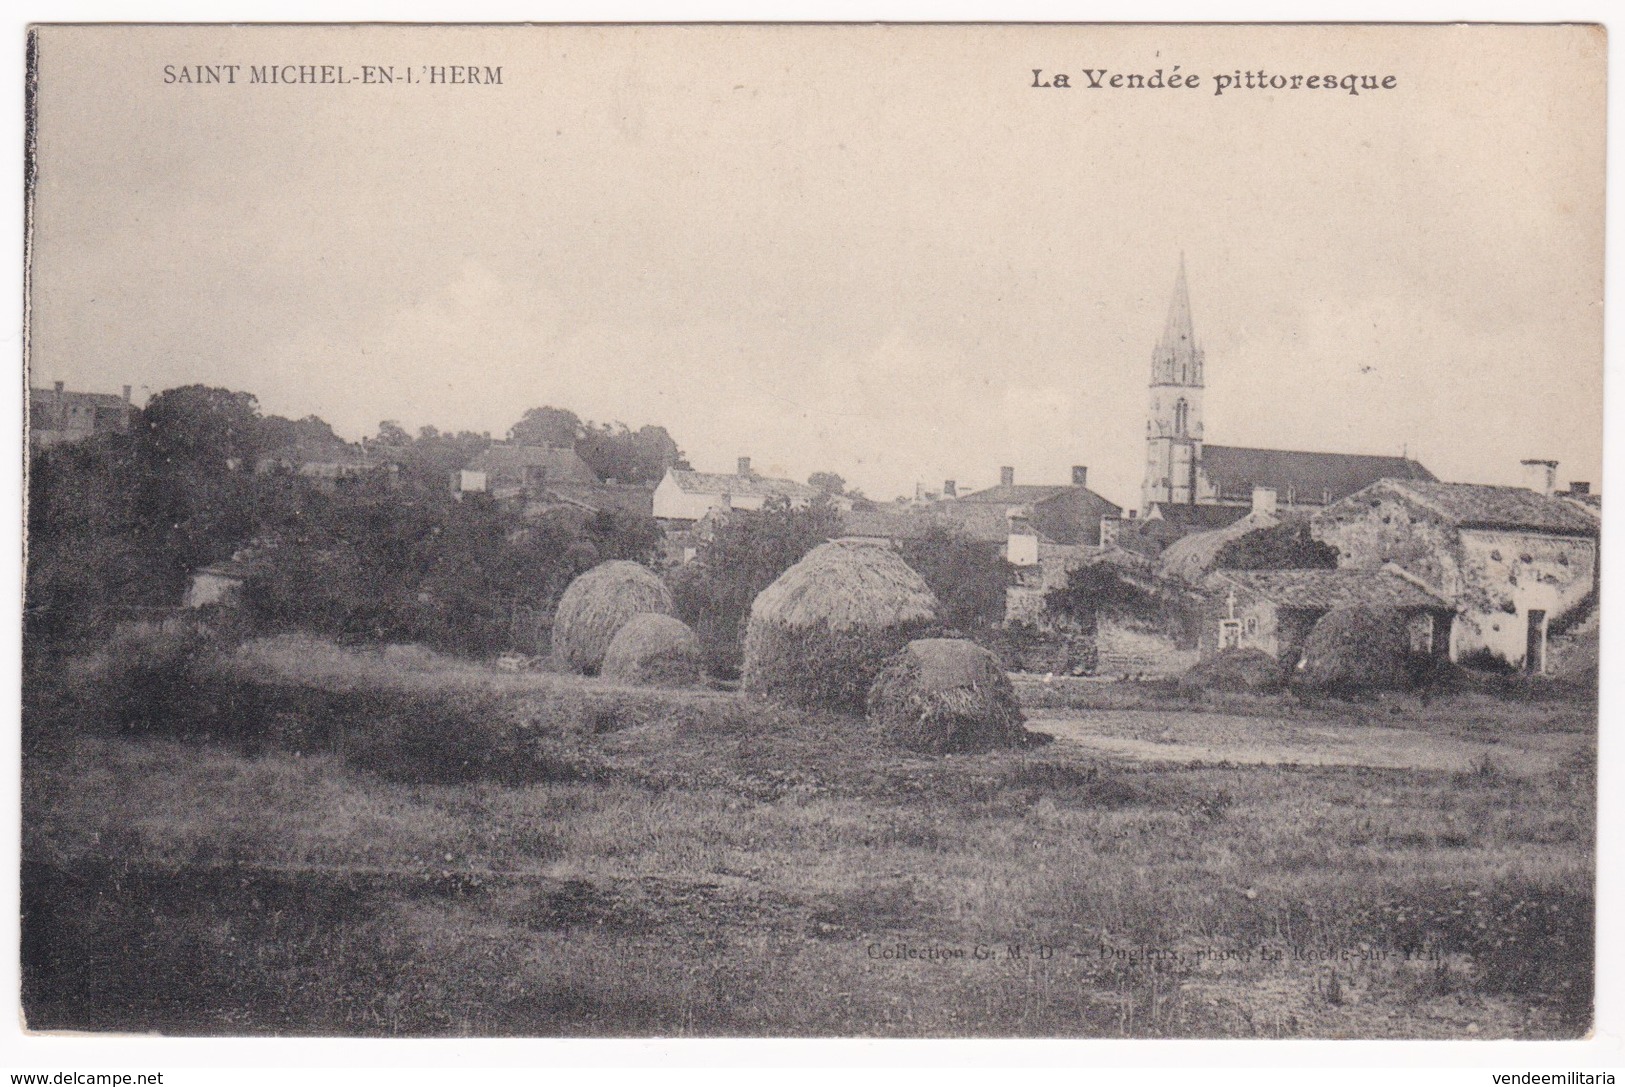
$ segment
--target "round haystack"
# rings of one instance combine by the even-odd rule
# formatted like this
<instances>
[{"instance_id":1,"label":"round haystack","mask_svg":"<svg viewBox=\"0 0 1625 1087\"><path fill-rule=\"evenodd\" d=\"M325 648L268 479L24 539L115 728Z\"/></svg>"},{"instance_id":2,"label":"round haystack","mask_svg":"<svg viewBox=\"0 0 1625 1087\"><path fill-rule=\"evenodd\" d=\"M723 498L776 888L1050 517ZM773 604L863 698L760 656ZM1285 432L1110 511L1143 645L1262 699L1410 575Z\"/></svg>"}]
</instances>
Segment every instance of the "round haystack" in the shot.
<instances>
[{"instance_id":1,"label":"round haystack","mask_svg":"<svg viewBox=\"0 0 1625 1087\"><path fill-rule=\"evenodd\" d=\"M1286 687L1287 673L1280 661L1266 652L1256 649L1228 649L1201 660L1180 677L1179 685L1188 689L1228 692L1261 693L1280 691Z\"/></svg>"},{"instance_id":2,"label":"round haystack","mask_svg":"<svg viewBox=\"0 0 1625 1087\"><path fill-rule=\"evenodd\" d=\"M562 596L555 614L552 632L552 654L573 671L590 675L598 672L611 641L626 621L641 613L673 614L674 606L672 594L661 579L645 567L629 561L609 561L594 568L573 581Z\"/></svg>"},{"instance_id":3,"label":"round haystack","mask_svg":"<svg viewBox=\"0 0 1625 1087\"><path fill-rule=\"evenodd\" d=\"M1024 746L1029 740L1012 684L992 653L968 640L934 638L912 641L879 673L867 697L868 717L894 744L931 754L983 751L1000 747Z\"/></svg>"},{"instance_id":4,"label":"round haystack","mask_svg":"<svg viewBox=\"0 0 1625 1087\"><path fill-rule=\"evenodd\" d=\"M613 637L604 656L600 672L602 676L631 683L664 686L686 686L698 683L703 678L702 651L697 635L684 623L672 616L658 613L641 613L629 619Z\"/></svg>"},{"instance_id":5,"label":"round haystack","mask_svg":"<svg viewBox=\"0 0 1625 1087\"><path fill-rule=\"evenodd\" d=\"M894 653L936 624L939 603L927 584L893 550L882 544L842 540L817 546L757 596L752 605L746 631L741 687L746 692L806 707L821 707L862 713L870 684Z\"/></svg>"},{"instance_id":6,"label":"round haystack","mask_svg":"<svg viewBox=\"0 0 1625 1087\"><path fill-rule=\"evenodd\" d=\"M1373 691L1405 689L1411 685L1412 675L1408 633L1403 617L1392 609L1354 606L1330 611L1318 620L1304 643L1303 656L1292 679L1293 687L1308 693L1350 697Z\"/></svg>"}]
</instances>

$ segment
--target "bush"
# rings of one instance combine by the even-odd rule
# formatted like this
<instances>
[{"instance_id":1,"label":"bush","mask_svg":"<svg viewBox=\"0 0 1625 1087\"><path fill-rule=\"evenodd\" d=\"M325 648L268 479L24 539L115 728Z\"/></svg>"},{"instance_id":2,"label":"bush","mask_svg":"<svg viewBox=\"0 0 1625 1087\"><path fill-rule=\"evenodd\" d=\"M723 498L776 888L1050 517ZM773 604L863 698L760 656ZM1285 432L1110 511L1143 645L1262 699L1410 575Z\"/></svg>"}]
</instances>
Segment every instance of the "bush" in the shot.
<instances>
[{"instance_id":1,"label":"bush","mask_svg":"<svg viewBox=\"0 0 1625 1087\"><path fill-rule=\"evenodd\" d=\"M1259 649L1226 649L1197 663L1180 677L1181 686L1196 690L1250 693L1269 693L1286 689L1288 670L1278 659Z\"/></svg>"},{"instance_id":2,"label":"bush","mask_svg":"<svg viewBox=\"0 0 1625 1087\"><path fill-rule=\"evenodd\" d=\"M1415 685L1417 668L1410 651L1407 627L1400 614L1391 609L1356 606L1330 611L1315 624L1304 644L1302 661L1292 679L1293 690L1310 697L1327 695L1349 699L1382 690L1405 690Z\"/></svg>"},{"instance_id":3,"label":"bush","mask_svg":"<svg viewBox=\"0 0 1625 1087\"><path fill-rule=\"evenodd\" d=\"M868 718L893 742L909 749L934 754L979 751L1026 744L1027 735L1012 684L992 654L971 642L957 639L926 639L910 642L878 675L867 697Z\"/></svg>"}]
</instances>

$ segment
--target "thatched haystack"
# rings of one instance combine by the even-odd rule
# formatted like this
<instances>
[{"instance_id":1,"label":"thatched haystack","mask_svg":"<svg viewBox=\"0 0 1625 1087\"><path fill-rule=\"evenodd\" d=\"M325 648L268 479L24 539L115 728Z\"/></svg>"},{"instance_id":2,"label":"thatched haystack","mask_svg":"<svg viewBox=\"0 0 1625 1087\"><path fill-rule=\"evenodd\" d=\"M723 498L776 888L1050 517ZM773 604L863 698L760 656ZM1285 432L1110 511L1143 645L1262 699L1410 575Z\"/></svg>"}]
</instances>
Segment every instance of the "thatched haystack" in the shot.
<instances>
[{"instance_id":1,"label":"thatched haystack","mask_svg":"<svg viewBox=\"0 0 1625 1087\"><path fill-rule=\"evenodd\" d=\"M673 616L656 613L641 613L628 620L613 637L604 656L600 675L631 683L661 686L686 686L698 683L703 677L702 650L695 632Z\"/></svg>"},{"instance_id":2,"label":"thatched haystack","mask_svg":"<svg viewBox=\"0 0 1625 1087\"><path fill-rule=\"evenodd\" d=\"M863 712L870 684L892 655L936 624L940 604L928 586L893 550L881 544L841 540L818 546L758 595L752 605L746 632L741 686L744 691L801 706Z\"/></svg>"},{"instance_id":3,"label":"thatched haystack","mask_svg":"<svg viewBox=\"0 0 1625 1087\"><path fill-rule=\"evenodd\" d=\"M1318 620L1305 641L1302 660L1292 678L1293 688L1309 695L1329 695L1346 698L1382 690L1401 690L1412 686L1414 674L1407 629L1403 617L1393 609L1356 606L1332 610Z\"/></svg>"},{"instance_id":4,"label":"thatched haystack","mask_svg":"<svg viewBox=\"0 0 1625 1087\"><path fill-rule=\"evenodd\" d=\"M983 751L1001 747L1024 746L1029 740L1013 687L993 654L968 640L936 638L912 641L879 673L867 697L868 717L894 744L931 754Z\"/></svg>"},{"instance_id":5,"label":"thatched haystack","mask_svg":"<svg viewBox=\"0 0 1625 1087\"><path fill-rule=\"evenodd\" d=\"M1179 685L1187 689L1250 693L1269 693L1283 690L1287 683L1287 670L1277 658L1259 649L1227 649L1200 661L1180 676Z\"/></svg>"},{"instance_id":6,"label":"thatched haystack","mask_svg":"<svg viewBox=\"0 0 1625 1087\"><path fill-rule=\"evenodd\" d=\"M658 576L639 564L627 561L609 561L594 568L573 581L562 596L555 614L552 632L552 654L573 671L591 675L598 672L611 641L626 621L641 613L672 614L674 610L672 594Z\"/></svg>"}]
</instances>

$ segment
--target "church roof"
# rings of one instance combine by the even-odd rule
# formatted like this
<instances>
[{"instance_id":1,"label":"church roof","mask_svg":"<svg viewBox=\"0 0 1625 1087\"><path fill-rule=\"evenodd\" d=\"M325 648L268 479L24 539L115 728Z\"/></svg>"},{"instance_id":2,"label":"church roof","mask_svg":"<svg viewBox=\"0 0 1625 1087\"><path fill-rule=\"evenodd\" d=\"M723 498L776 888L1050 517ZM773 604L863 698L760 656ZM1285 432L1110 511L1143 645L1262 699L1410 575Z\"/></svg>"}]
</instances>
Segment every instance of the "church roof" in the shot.
<instances>
[{"instance_id":1,"label":"church roof","mask_svg":"<svg viewBox=\"0 0 1625 1087\"><path fill-rule=\"evenodd\" d=\"M1202 447L1200 467L1208 483L1216 488L1222 499L1249 499L1254 486L1274 489L1282 502L1328 504L1364 488L1381 479L1432 481L1436 478L1422 464L1404 457L1262 449L1208 444Z\"/></svg>"}]
</instances>

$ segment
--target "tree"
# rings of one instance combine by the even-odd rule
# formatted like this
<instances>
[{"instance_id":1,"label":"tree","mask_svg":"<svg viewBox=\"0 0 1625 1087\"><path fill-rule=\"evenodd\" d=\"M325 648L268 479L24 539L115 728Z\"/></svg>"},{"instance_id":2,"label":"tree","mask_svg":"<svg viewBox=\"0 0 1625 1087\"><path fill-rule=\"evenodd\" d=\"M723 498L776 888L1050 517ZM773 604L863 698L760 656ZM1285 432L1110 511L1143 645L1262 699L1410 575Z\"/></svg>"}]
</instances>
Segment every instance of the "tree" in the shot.
<instances>
[{"instance_id":1,"label":"tree","mask_svg":"<svg viewBox=\"0 0 1625 1087\"><path fill-rule=\"evenodd\" d=\"M829 496L843 496L846 492L846 482L843 477L833 471L820 471L812 473L808 480L808 485L823 494Z\"/></svg>"},{"instance_id":2,"label":"tree","mask_svg":"<svg viewBox=\"0 0 1625 1087\"><path fill-rule=\"evenodd\" d=\"M1308 521L1285 521L1269 527L1259 528L1226 542L1219 550L1215 558L1215 568L1245 570L1303 569L1336 569L1339 556L1339 549L1313 538Z\"/></svg>"},{"instance_id":3,"label":"tree","mask_svg":"<svg viewBox=\"0 0 1625 1087\"><path fill-rule=\"evenodd\" d=\"M674 572L670 579L679 615L700 637L712 673L722 676L737 675L742 659L741 637L751 605L758 594L815 547L841 533L840 513L824 501L793 509L785 499L772 499L759 511L734 511L720 522L713 537L701 547L693 561Z\"/></svg>"},{"instance_id":4,"label":"tree","mask_svg":"<svg viewBox=\"0 0 1625 1087\"><path fill-rule=\"evenodd\" d=\"M1108 562L1096 562L1069 569L1066 585L1050 590L1045 596L1045 610L1052 616L1078 623L1091 630L1100 618L1123 618L1153 621L1161 619L1163 604L1155 593Z\"/></svg>"},{"instance_id":5,"label":"tree","mask_svg":"<svg viewBox=\"0 0 1625 1087\"><path fill-rule=\"evenodd\" d=\"M518 444L538 446L574 446L583 434L585 429L580 419L574 412L549 406L528 409L519 421L508 430L508 440Z\"/></svg>"},{"instance_id":6,"label":"tree","mask_svg":"<svg viewBox=\"0 0 1625 1087\"><path fill-rule=\"evenodd\" d=\"M905 542L901 549L902 557L928 584L941 602L945 619L963 632L971 632L1002 622L1006 610L1006 589L1014 583L1015 569L1006 559L999 543L973 539L958 528L933 525L926 535Z\"/></svg>"}]
</instances>

